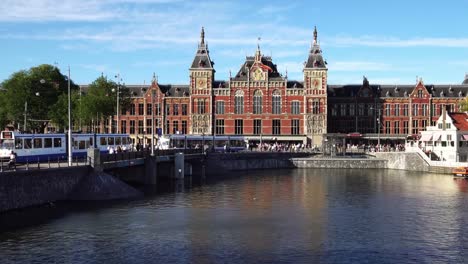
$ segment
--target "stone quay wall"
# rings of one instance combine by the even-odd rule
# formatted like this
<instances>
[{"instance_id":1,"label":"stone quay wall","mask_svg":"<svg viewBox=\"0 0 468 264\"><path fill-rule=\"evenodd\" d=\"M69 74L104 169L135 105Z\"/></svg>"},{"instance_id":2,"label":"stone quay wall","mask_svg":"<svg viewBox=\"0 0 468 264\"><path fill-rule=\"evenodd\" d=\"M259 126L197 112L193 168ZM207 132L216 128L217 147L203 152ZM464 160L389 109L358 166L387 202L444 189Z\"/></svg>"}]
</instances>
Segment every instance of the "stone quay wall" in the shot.
<instances>
[{"instance_id":1,"label":"stone quay wall","mask_svg":"<svg viewBox=\"0 0 468 264\"><path fill-rule=\"evenodd\" d=\"M394 169L414 171L428 172L432 172L429 164L421 157L417 153L405 152L377 152L371 154L379 159L383 159L388 161L386 168L390 169Z\"/></svg>"}]
</instances>

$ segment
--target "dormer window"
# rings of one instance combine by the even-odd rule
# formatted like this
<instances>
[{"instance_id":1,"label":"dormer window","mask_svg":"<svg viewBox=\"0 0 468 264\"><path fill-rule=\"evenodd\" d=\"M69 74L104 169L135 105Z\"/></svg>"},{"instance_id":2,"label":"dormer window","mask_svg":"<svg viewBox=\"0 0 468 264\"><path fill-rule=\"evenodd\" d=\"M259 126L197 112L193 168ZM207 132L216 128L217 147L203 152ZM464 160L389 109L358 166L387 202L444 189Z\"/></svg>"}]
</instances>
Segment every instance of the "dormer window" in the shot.
<instances>
[{"instance_id":1,"label":"dormer window","mask_svg":"<svg viewBox=\"0 0 468 264\"><path fill-rule=\"evenodd\" d=\"M388 90L386 93L386 97L390 97L390 92Z\"/></svg>"},{"instance_id":2,"label":"dormer window","mask_svg":"<svg viewBox=\"0 0 468 264\"><path fill-rule=\"evenodd\" d=\"M440 93L440 97L444 97L444 92L442 90Z\"/></svg>"}]
</instances>

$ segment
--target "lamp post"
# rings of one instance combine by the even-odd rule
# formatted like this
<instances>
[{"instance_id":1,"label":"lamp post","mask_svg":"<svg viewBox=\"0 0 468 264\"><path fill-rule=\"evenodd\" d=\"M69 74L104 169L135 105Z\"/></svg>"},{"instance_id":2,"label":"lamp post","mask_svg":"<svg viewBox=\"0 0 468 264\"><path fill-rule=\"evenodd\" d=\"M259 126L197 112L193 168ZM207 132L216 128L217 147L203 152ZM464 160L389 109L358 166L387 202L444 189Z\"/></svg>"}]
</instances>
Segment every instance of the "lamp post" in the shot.
<instances>
[{"instance_id":1,"label":"lamp post","mask_svg":"<svg viewBox=\"0 0 468 264\"><path fill-rule=\"evenodd\" d=\"M151 113L152 117L152 121L151 123L152 127L151 132L152 132L151 145L151 156L154 156L154 148L155 144L154 139L155 135L154 131L155 127L154 122L154 113L156 109L155 110L154 99L156 92L153 88L152 92L152 96L151 100L152 108L151 106L152 110Z\"/></svg>"},{"instance_id":2,"label":"lamp post","mask_svg":"<svg viewBox=\"0 0 468 264\"><path fill-rule=\"evenodd\" d=\"M120 73L119 73L114 77L117 78L118 85L117 86L117 97L116 114L116 132L118 135L119 131L119 106L120 88L120 83L121 79L120 77Z\"/></svg>"},{"instance_id":3,"label":"lamp post","mask_svg":"<svg viewBox=\"0 0 468 264\"><path fill-rule=\"evenodd\" d=\"M72 143L73 145L72 138L71 117L71 103L70 84L70 66L68 66L68 143L69 141L68 148L68 165L71 166L72 164Z\"/></svg>"}]
</instances>

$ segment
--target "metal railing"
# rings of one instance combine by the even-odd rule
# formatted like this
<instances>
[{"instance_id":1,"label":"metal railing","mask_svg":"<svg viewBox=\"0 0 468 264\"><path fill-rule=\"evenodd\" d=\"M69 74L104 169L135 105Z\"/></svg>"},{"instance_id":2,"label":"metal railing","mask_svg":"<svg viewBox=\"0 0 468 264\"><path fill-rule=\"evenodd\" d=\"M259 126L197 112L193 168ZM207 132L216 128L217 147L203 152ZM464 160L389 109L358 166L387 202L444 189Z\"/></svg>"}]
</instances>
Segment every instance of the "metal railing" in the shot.
<instances>
[{"instance_id":1,"label":"metal railing","mask_svg":"<svg viewBox=\"0 0 468 264\"><path fill-rule=\"evenodd\" d=\"M21 170L32 170L51 169L69 167L81 166L85 166L90 165L90 160L86 157L73 157L71 164L69 164L66 156L62 157L53 158L49 157L48 156L47 161L42 161L38 158L36 159L28 159L24 162L16 162L14 163L6 162L3 160L0 161L0 172L16 171Z\"/></svg>"}]
</instances>

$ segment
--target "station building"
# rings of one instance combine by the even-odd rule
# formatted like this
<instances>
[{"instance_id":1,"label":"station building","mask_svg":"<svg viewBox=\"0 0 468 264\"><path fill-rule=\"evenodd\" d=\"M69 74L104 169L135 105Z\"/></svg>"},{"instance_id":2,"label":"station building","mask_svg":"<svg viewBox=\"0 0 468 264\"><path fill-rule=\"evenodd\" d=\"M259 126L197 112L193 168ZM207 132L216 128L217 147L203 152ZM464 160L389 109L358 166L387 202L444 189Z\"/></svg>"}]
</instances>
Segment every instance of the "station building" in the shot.
<instances>
[{"instance_id":1,"label":"station building","mask_svg":"<svg viewBox=\"0 0 468 264\"><path fill-rule=\"evenodd\" d=\"M131 107L120 112L118 119L115 115L112 122L102 122L96 131L128 133L137 142L144 144L151 142L153 122L156 130L155 135L185 134L204 135L242 135L251 141L301 143L319 147L332 140L345 138L349 142L357 144L389 144L402 143L409 138L418 138L422 130L429 126L434 126L444 109L450 112L459 112L461 102L466 98L468 91L468 74L462 84L446 85L425 84L420 77L414 84L400 85L389 85L371 84L365 76L361 85L329 85L327 64L322 54L315 27L310 49L304 52L305 61L302 80L289 80L287 76L279 73L272 57L263 55L259 45L253 56L247 56L244 62L233 76L230 72L228 80L216 80L214 64L205 41L205 33L202 27L198 46L188 72L188 84L182 85L160 84L154 75L150 85L127 85L132 95Z\"/></svg>"}]
</instances>

